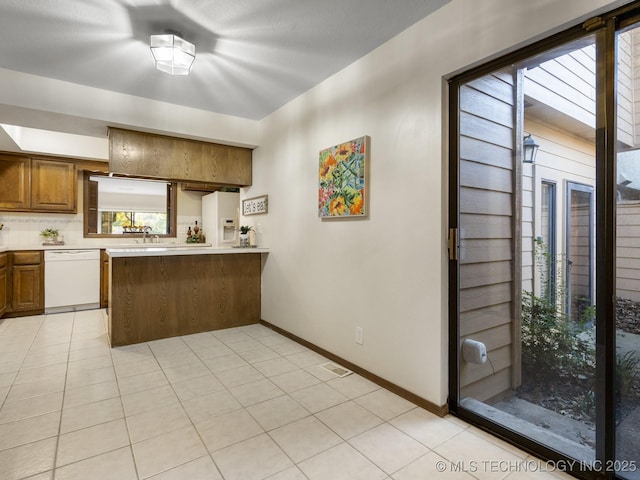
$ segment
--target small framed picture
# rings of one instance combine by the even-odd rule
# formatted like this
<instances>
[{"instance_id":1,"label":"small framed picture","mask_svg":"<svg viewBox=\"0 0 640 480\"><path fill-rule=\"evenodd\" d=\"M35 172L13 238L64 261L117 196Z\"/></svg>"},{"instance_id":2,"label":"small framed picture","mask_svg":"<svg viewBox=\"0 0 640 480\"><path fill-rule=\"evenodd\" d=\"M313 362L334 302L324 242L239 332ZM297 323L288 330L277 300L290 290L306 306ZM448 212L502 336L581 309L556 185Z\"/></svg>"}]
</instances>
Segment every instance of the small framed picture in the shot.
<instances>
[{"instance_id":1,"label":"small framed picture","mask_svg":"<svg viewBox=\"0 0 640 480\"><path fill-rule=\"evenodd\" d=\"M264 195L242 200L242 214L245 216L253 215L264 214L268 213L268 195Z\"/></svg>"}]
</instances>

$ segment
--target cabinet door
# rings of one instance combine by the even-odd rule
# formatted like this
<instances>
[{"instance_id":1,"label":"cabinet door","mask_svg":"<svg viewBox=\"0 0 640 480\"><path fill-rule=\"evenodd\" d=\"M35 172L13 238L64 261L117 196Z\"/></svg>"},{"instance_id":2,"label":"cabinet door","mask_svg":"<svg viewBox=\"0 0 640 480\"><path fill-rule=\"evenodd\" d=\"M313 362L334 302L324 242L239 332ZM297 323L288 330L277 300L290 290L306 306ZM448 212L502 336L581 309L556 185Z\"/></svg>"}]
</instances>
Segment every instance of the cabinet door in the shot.
<instances>
[{"instance_id":1,"label":"cabinet door","mask_svg":"<svg viewBox=\"0 0 640 480\"><path fill-rule=\"evenodd\" d=\"M14 265L12 269L12 311L29 311L42 310L44 307L44 301L42 289L43 278L41 265Z\"/></svg>"},{"instance_id":2,"label":"cabinet door","mask_svg":"<svg viewBox=\"0 0 640 480\"><path fill-rule=\"evenodd\" d=\"M231 185L246 186L252 184L252 151L246 148L208 144L203 149L203 179L208 182L219 185Z\"/></svg>"},{"instance_id":3,"label":"cabinet door","mask_svg":"<svg viewBox=\"0 0 640 480\"><path fill-rule=\"evenodd\" d=\"M7 262L8 256L5 252L0 255L0 318L3 316L7 309L8 297L7 299L8 291L7 287L8 277L8 271Z\"/></svg>"},{"instance_id":4,"label":"cabinet door","mask_svg":"<svg viewBox=\"0 0 640 480\"><path fill-rule=\"evenodd\" d=\"M31 184L32 196L31 207L33 210L71 213L76 213L76 200L77 184L75 164L71 163L46 160L33 157L31 169L32 174Z\"/></svg>"},{"instance_id":5,"label":"cabinet door","mask_svg":"<svg viewBox=\"0 0 640 480\"><path fill-rule=\"evenodd\" d=\"M248 149L229 147L227 164L228 172L228 183L240 185L252 185L252 152Z\"/></svg>"},{"instance_id":6,"label":"cabinet door","mask_svg":"<svg viewBox=\"0 0 640 480\"><path fill-rule=\"evenodd\" d=\"M30 208L30 159L26 157L14 155L0 154L0 210L26 210Z\"/></svg>"}]
</instances>

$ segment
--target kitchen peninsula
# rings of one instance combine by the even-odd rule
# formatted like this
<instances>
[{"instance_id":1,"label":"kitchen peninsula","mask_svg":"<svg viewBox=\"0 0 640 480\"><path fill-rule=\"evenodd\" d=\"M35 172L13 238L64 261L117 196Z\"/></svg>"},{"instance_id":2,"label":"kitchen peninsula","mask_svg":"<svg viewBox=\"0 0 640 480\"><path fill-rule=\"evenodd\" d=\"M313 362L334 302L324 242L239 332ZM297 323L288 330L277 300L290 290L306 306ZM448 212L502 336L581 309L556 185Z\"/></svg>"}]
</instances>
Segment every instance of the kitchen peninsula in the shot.
<instances>
[{"instance_id":1,"label":"kitchen peninsula","mask_svg":"<svg viewBox=\"0 0 640 480\"><path fill-rule=\"evenodd\" d=\"M261 298L261 270L269 249L261 248L222 248L194 247L174 248L148 247L144 248L114 248L105 250L109 256L109 336L112 347L256 323L260 320Z\"/></svg>"}]
</instances>

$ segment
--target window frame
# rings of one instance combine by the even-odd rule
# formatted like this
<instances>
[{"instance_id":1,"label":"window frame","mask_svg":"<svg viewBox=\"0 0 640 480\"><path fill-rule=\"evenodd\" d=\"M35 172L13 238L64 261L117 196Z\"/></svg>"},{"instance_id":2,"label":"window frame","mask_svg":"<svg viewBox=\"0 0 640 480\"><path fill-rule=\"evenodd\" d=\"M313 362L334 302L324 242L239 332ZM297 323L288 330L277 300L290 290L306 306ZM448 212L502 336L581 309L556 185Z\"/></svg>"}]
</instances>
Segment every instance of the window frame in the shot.
<instances>
[{"instance_id":1,"label":"window frame","mask_svg":"<svg viewBox=\"0 0 640 480\"><path fill-rule=\"evenodd\" d=\"M558 272L557 269L557 223L557 183L551 180L541 179L541 201L545 194L546 190L548 203L548 215L546 225L548 231L547 252L549 261L548 262L547 279L548 285L546 286L548 298L551 303L555 305L556 300L555 295L550 293L556 290ZM542 219L542 208L543 204L541 202L541 209L540 216L541 220L540 229L540 237L544 240L542 233L543 224Z\"/></svg>"},{"instance_id":2,"label":"window frame","mask_svg":"<svg viewBox=\"0 0 640 480\"><path fill-rule=\"evenodd\" d=\"M103 172L91 171L85 171L83 181L83 238L109 238L132 239L142 238L145 234L141 233L125 233L111 234L90 232L90 177L93 176L115 176L119 178L135 180L138 179L142 180L161 181L168 184L167 219L168 225L168 233L156 235L161 238L176 238L177 234L177 198L178 186L177 182L171 182L166 180L152 179L141 177L134 177L123 175L108 174Z\"/></svg>"}]
</instances>

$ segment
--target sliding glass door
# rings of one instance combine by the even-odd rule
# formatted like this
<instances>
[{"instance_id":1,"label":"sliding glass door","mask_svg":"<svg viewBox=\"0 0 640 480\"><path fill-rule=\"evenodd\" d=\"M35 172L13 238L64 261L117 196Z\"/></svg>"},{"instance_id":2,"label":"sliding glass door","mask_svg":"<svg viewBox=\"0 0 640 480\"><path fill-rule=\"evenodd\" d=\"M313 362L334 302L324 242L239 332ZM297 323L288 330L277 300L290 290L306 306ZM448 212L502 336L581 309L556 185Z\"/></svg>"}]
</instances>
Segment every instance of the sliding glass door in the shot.
<instances>
[{"instance_id":1,"label":"sliding glass door","mask_svg":"<svg viewBox=\"0 0 640 480\"><path fill-rule=\"evenodd\" d=\"M640 479L640 33L632 19L633 9L586 23L590 28L574 28L550 41L462 75L450 82L451 125L450 256L451 411L548 459L567 461L564 465L578 477Z\"/></svg>"},{"instance_id":2,"label":"sliding glass door","mask_svg":"<svg viewBox=\"0 0 640 480\"><path fill-rule=\"evenodd\" d=\"M619 477L626 479L640 479L640 127L638 117L640 113L640 103L638 55L640 51L640 24L632 20L617 33L616 51L618 60L616 65L618 122L616 132L616 150L615 173L616 193L615 216L616 220L615 293L616 302L615 333L616 348L615 357L615 459Z\"/></svg>"}]
</instances>

